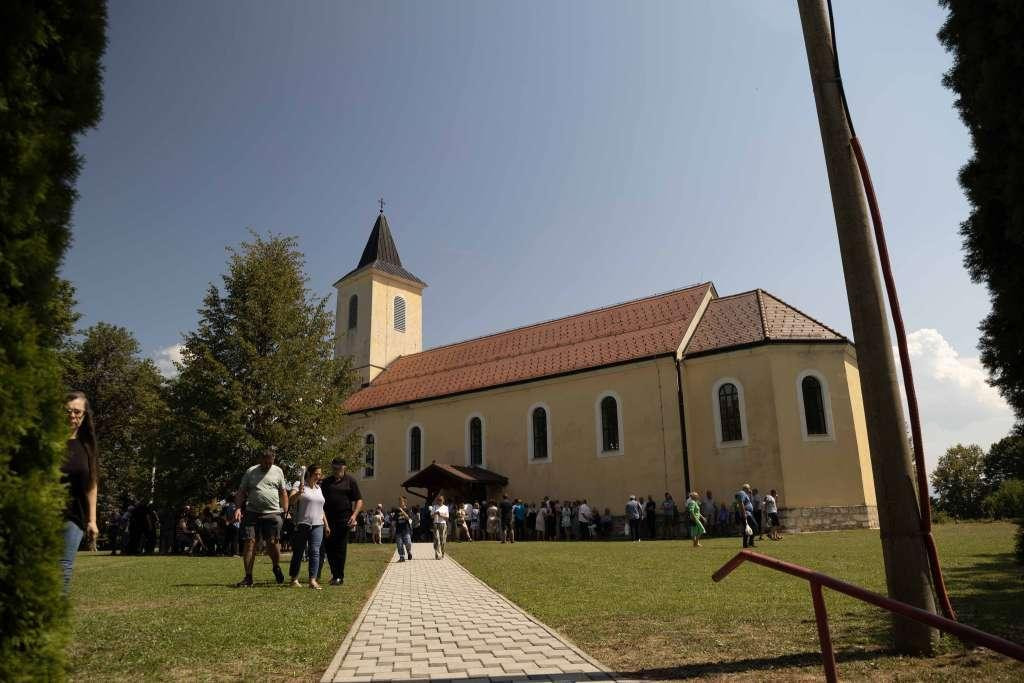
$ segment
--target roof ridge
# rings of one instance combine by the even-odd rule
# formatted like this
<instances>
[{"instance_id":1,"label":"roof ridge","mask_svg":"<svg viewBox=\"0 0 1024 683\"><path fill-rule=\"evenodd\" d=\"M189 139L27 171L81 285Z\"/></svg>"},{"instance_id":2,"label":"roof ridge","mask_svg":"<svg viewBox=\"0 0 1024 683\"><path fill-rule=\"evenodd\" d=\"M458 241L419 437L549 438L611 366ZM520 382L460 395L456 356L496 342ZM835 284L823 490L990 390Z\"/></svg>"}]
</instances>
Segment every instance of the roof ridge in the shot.
<instances>
[{"instance_id":1,"label":"roof ridge","mask_svg":"<svg viewBox=\"0 0 1024 683\"><path fill-rule=\"evenodd\" d=\"M707 281L667 291L595 308L559 317L553 318L471 338L423 350L415 354L409 354L400 358L410 358L437 351L510 333L524 330L599 312L609 310L644 301L652 300L704 286L711 285L711 281Z\"/></svg>"},{"instance_id":2,"label":"roof ridge","mask_svg":"<svg viewBox=\"0 0 1024 683\"><path fill-rule=\"evenodd\" d=\"M724 296L720 296L713 298L709 304L714 302L725 301L731 299L756 293L757 289L749 290L728 295Z\"/></svg>"},{"instance_id":3,"label":"roof ridge","mask_svg":"<svg viewBox=\"0 0 1024 683\"><path fill-rule=\"evenodd\" d=\"M766 319L764 303L762 297L764 291L760 288L756 288L755 293L758 306L759 315L762 329L762 335L765 340L769 340L771 338L768 332L768 328Z\"/></svg>"},{"instance_id":4,"label":"roof ridge","mask_svg":"<svg viewBox=\"0 0 1024 683\"><path fill-rule=\"evenodd\" d=\"M838 337L847 341L851 341L845 336L824 323L794 306L783 300L779 297L765 290L759 290L779 303L789 308L822 327Z\"/></svg>"}]
</instances>

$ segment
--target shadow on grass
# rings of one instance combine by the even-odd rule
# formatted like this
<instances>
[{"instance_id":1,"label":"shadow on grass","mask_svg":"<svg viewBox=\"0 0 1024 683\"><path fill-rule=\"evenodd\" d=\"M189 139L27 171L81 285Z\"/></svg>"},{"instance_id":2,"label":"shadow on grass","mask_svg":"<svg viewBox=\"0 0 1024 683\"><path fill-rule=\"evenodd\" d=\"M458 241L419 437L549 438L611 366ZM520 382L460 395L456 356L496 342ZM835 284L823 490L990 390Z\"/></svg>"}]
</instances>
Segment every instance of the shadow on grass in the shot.
<instances>
[{"instance_id":1,"label":"shadow on grass","mask_svg":"<svg viewBox=\"0 0 1024 683\"><path fill-rule=\"evenodd\" d=\"M179 588L229 588L233 590L243 590L247 587L237 586L235 582L223 583L218 583L182 583L172 584L172 587ZM289 588L289 584L279 584L274 581L255 581L249 588L272 588L276 589L283 588Z\"/></svg>"},{"instance_id":2,"label":"shadow on grass","mask_svg":"<svg viewBox=\"0 0 1024 683\"><path fill-rule=\"evenodd\" d=\"M712 675L735 674L774 670L784 668L816 667L823 672L821 652L806 652L778 656L743 659L721 662L697 663L678 666L650 669L627 672L615 672L613 676L619 678L658 680L686 679ZM836 663L874 660L892 655L888 651L877 650L873 651L836 652Z\"/></svg>"},{"instance_id":3,"label":"shadow on grass","mask_svg":"<svg viewBox=\"0 0 1024 683\"><path fill-rule=\"evenodd\" d=\"M944 568L952 604L960 620L983 630L1017 642L1024 642L1024 625L1019 617L1024 608L1024 566L1017 563L1012 553L985 553L972 555L980 561L971 564Z\"/></svg>"}]
</instances>

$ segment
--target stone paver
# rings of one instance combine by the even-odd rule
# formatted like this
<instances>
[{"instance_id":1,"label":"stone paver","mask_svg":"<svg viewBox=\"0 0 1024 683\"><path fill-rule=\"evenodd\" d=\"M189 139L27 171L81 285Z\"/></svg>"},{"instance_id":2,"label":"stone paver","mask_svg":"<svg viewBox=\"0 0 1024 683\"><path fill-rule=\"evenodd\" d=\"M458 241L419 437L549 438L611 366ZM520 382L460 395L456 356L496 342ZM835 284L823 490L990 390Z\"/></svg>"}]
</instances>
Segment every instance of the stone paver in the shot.
<instances>
[{"instance_id":1,"label":"stone paver","mask_svg":"<svg viewBox=\"0 0 1024 683\"><path fill-rule=\"evenodd\" d=\"M392 560L321 680L349 683L386 680L417 681L569 681L614 680L608 670L539 621L519 609L448 557L436 561L430 543L414 543L414 561L399 563Z\"/></svg>"}]
</instances>

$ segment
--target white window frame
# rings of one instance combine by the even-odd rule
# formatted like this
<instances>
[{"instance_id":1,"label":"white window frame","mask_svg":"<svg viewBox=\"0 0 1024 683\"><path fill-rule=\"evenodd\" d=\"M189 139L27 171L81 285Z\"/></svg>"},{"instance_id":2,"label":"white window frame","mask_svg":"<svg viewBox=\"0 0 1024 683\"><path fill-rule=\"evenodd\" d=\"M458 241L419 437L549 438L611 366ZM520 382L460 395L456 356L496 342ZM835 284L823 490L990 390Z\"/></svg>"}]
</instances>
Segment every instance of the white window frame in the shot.
<instances>
[{"instance_id":1,"label":"white window frame","mask_svg":"<svg viewBox=\"0 0 1024 683\"><path fill-rule=\"evenodd\" d=\"M829 387L828 382L820 371L813 369L805 369L796 376L796 393L802 439L806 442L823 442L834 441L835 437ZM802 387L802 380L808 376L813 377L820 383L827 433L814 435L808 433L805 408Z\"/></svg>"},{"instance_id":2,"label":"white window frame","mask_svg":"<svg viewBox=\"0 0 1024 683\"><path fill-rule=\"evenodd\" d=\"M410 474L424 470L425 454L425 430L421 423L415 422L410 424L407 428L405 440L406 452L406 472ZM420 467L416 470L411 469L411 431L417 427L420 429Z\"/></svg>"},{"instance_id":3,"label":"white window frame","mask_svg":"<svg viewBox=\"0 0 1024 683\"><path fill-rule=\"evenodd\" d=\"M376 480L376 473L379 467L378 450L379 441L376 433L372 431L363 433L363 444L362 442L364 460L361 479L364 480ZM374 474L370 476L366 476L365 450L366 438L373 435L374 443Z\"/></svg>"},{"instance_id":4,"label":"white window frame","mask_svg":"<svg viewBox=\"0 0 1024 683\"><path fill-rule=\"evenodd\" d=\"M747 446L749 441L749 435L745 405L745 395L743 384L737 379L733 377L724 377L719 379L713 384L711 393L712 409L714 423L716 446L721 449L743 447ZM723 441L722 422L720 411L719 390L726 383L732 383L737 389L739 403L740 423L742 439L738 441Z\"/></svg>"},{"instance_id":5,"label":"white window frame","mask_svg":"<svg viewBox=\"0 0 1024 683\"><path fill-rule=\"evenodd\" d=\"M465 460L466 466L473 466L472 461L470 424L473 418L478 418L481 423L481 462L479 467L486 468L487 461L486 448L486 421L483 415L479 412L475 412L470 414L466 417L464 433L465 437Z\"/></svg>"},{"instance_id":6,"label":"white window frame","mask_svg":"<svg viewBox=\"0 0 1024 683\"><path fill-rule=\"evenodd\" d=\"M536 402L529 407L526 413L527 459L528 464L533 465L549 464L553 461L552 424L552 414L549 406L544 402ZM535 408L542 408L545 410L547 425L546 424L547 457L543 459L534 459L533 421L532 416Z\"/></svg>"},{"instance_id":7,"label":"white window frame","mask_svg":"<svg viewBox=\"0 0 1024 683\"><path fill-rule=\"evenodd\" d=\"M595 402L595 414L596 456L599 458L623 456L625 452L624 441L623 414L623 401L616 391L606 390L598 395ZM614 398L616 404L618 439L618 449L609 451L603 450L603 418L601 408L602 401L608 397Z\"/></svg>"}]
</instances>

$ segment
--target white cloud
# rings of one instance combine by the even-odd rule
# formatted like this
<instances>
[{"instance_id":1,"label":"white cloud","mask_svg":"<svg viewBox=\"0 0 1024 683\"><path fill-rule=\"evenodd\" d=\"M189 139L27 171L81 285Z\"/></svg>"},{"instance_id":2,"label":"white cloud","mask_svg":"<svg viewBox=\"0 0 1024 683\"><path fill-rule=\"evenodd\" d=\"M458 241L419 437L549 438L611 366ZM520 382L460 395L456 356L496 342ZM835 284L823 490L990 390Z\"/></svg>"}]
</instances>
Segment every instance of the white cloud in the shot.
<instances>
[{"instance_id":1,"label":"white cloud","mask_svg":"<svg viewBox=\"0 0 1024 683\"><path fill-rule=\"evenodd\" d=\"M1014 417L1010 407L994 388L986 382L987 373L977 358L963 357L936 329L924 328L908 334L908 348L914 372L914 378L921 417L927 468L930 472L943 452L957 443L977 443L985 449L1008 433L1013 425Z\"/></svg>"},{"instance_id":2,"label":"white cloud","mask_svg":"<svg viewBox=\"0 0 1024 683\"><path fill-rule=\"evenodd\" d=\"M154 355L154 361L158 369L163 376L170 379L177 376L178 371L174 364L176 362L180 363L182 359L182 352L184 345L179 343L159 350Z\"/></svg>"}]
</instances>

